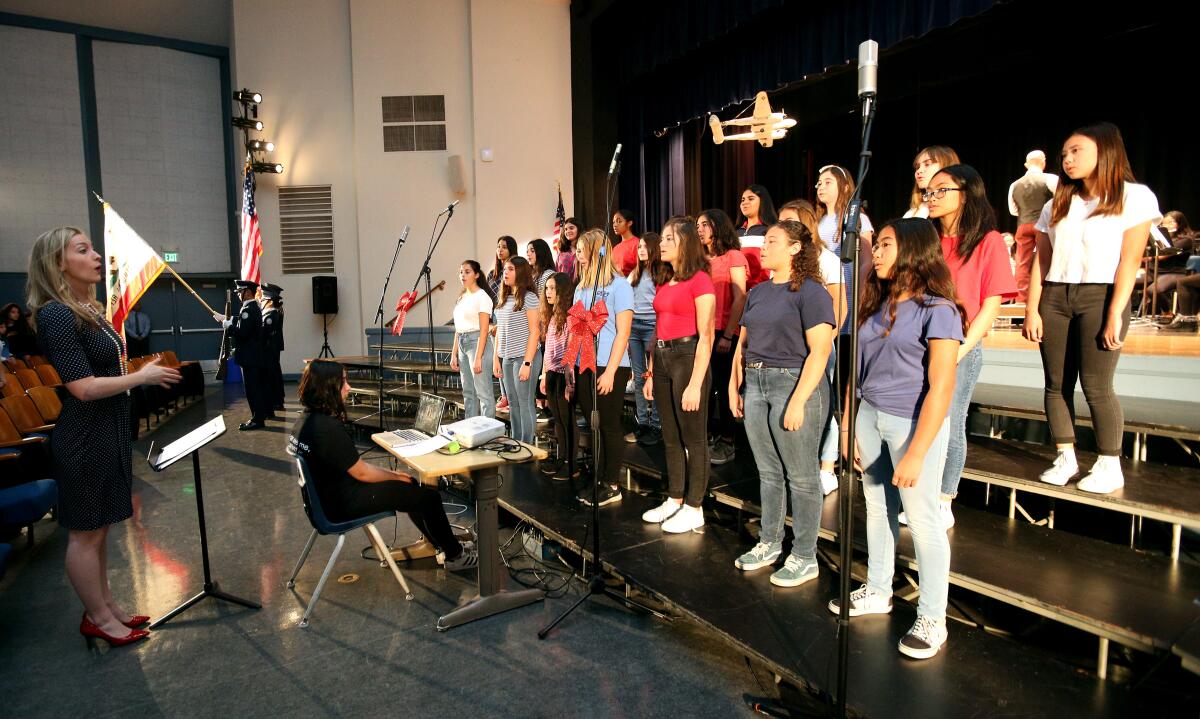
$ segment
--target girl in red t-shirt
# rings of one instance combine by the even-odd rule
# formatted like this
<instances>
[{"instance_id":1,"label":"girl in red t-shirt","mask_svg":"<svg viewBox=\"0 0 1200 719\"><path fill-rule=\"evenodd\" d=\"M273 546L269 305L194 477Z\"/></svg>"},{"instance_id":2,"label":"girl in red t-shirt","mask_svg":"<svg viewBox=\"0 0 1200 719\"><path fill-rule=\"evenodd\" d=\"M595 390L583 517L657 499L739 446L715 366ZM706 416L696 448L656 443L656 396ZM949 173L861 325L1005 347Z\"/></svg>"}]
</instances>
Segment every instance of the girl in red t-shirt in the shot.
<instances>
[{"instance_id":1,"label":"girl in red t-shirt","mask_svg":"<svg viewBox=\"0 0 1200 719\"><path fill-rule=\"evenodd\" d=\"M965 307L969 328L958 352L956 381L949 417L950 432L942 481L940 510L947 529L954 525L951 503L957 492L966 457L966 420L972 393L980 375L983 363L982 341L997 316L1003 299L1017 296L1017 287L1012 273L1007 246L997 230L994 210L988 200L982 179L975 169L967 165L959 164L943 168L931 178L923 196L929 215L940 235L943 254L956 287L956 299Z\"/></svg>"},{"instance_id":2,"label":"girl in red t-shirt","mask_svg":"<svg viewBox=\"0 0 1200 719\"><path fill-rule=\"evenodd\" d=\"M733 351L746 301L748 274L748 264L730 218L721 209L709 209L700 214L697 220L698 235L705 248L705 256L709 263L709 272L715 288L715 343L712 356L713 383L717 396L716 410L709 429L715 440L710 447L710 462L715 465L722 465L734 459L735 451L734 438L736 423L729 409L728 386L732 370Z\"/></svg>"},{"instance_id":3,"label":"girl in red t-shirt","mask_svg":"<svg viewBox=\"0 0 1200 719\"><path fill-rule=\"evenodd\" d=\"M654 401L659 411L667 464L669 498L661 505L644 513L643 520L662 524L663 530L670 533L683 533L703 527L704 521L701 506L706 489L709 467L706 421L711 382L709 362L713 345L715 297L712 280L705 270L707 263L695 223L690 218L672 217L663 227L660 239L660 252L663 263L655 279L657 289L654 301L657 337L643 396Z\"/></svg>"}]
</instances>

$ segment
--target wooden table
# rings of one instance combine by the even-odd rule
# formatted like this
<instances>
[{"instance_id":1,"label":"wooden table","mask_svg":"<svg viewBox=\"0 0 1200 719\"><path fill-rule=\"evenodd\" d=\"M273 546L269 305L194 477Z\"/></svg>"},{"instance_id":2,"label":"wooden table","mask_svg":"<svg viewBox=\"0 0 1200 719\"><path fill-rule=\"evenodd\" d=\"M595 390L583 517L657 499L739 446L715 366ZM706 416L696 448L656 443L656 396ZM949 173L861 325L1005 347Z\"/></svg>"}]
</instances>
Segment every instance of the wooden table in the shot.
<instances>
[{"instance_id":1,"label":"wooden table","mask_svg":"<svg viewBox=\"0 0 1200 719\"><path fill-rule=\"evenodd\" d=\"M438 619L437 628L441 631L544 599L544 593L538 589L505 590L500 587L501 579L497 498L501 484L500 476L496 469L507 464L547 459L547 452L534 446L508 440L521 445L525 452L512 456L503 456L489 451L469 450L451 456L435 452L415 457L399 457L391 448L391 432L372 434L372 440L408 468L422 484L435 484L440 476L467 475L474 484L479 558L478 573L478 596Z\"/></svg>"}]
</instances>

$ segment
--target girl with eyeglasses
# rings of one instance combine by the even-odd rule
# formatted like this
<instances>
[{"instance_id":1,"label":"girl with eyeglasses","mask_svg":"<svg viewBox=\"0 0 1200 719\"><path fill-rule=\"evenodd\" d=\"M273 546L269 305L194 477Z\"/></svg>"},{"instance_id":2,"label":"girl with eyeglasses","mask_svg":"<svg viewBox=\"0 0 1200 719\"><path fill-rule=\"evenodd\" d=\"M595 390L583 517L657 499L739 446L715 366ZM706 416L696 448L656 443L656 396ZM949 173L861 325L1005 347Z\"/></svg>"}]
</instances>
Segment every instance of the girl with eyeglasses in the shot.
<instances>
[{"instance_id":1,"label":"girl with eyeglasses","mask_svg":"<svg viewBox=\"0 0 1200 719\"><path fill-rule=\"evenodd\" d=\"M654 303L657 325L657 341L643 394L648 399L654 399L660 413L667 466L669 497L661 505L644 513L643 520L650 523L661 523L664 533L686 533L704 526L702 504L707 487L709 464L706 424L711 378L709 367L714 335L715 288L706 270L707 263L695 223L689 218L677 216L667 220L660 235L662 265L656 278L657 291Z\"/></svg>"},{"instance_id":2,"label":"girl with eyeglasses","mask_svg":"<svg viewBox=\"0 0 1200 719\"><path fill-rule=\"evenodd\" d=\"M872 260L874 271L866 285L856 320L859 337L857 364L859 397L845 397L843 428L853 410L857 412L855 446L851 449L847 431L842 429L843 455L862 470L868 550L867 583L850 594L849 616L891 612L896 547L899 542L898 510L905 508L919 569L920 595L915 622L899 644L899 652L917 660L935 656L947 639L946 618L951 550L938 508L949 431L948 412L954 390L957 358L966 318L955 298L953 282L936 232L926 219L898 219L883 226L873 247ZM839 613L839 600L829 602L830 612Z\"/></svg>"},{"instance_id":3,"label":"girl with eyeglasses","mask_svg":"<svg viewBox=\"0 0 1200 719\"><path fill-rule=\"evenodd\" d=\"M768 227L777 221L777 214L771 197L765 186L751 183L742 193L739 202L739 215L736 227L737 236L741 239L741 248L748 262L747 290L769 278L769 273L762 269L760 259L761 246Z\"/></svg>"},{"instance_id":4,"label":"girl with eyeglasses","mask_svg":"<svg viewBox=\"0 0 1200 719\"><path fill-rule=\"evenodd\" d=\"M709 273L715 289L715 328L716 340L712 354L713 384L717 398L710 427L714 440L710 448L710 462L715 465L724 465L735 458L734 438L736 422L729 409L728 385L732 368L734 346L746 300L748 284L748 264L732 222L721 209L709 209L700 214L696 223L698 235L705 248L705 256L709 264Z\"/></svg>"},{"instance_id":5,"label":"girl with eyeglasses","mask_svg":"<svg viewBox=\"0 0 1200 719\"><path fill-rule=\"evenodd\" d=\"M923 195L934 175L945 167L960 164L959 156L951 147L935 145L925 148L918 153L913 162L914 177L915 181L910 200L910 207L904 214L905 218L914 217L929 218L929 209Z\"/></svg>"},{"instance_id":6,"label":"girl with eyeglasses","mask_svg":"<svg viewBox=\"0 0 1200 719\"><path fill-rule=\"evenodd\" d=\"M1064 486L1079 470L1074 451L1074 381L1078 376L1091 412L1099 456L1088 475L1078 483L1079 490L1107 494L1125 485L1119 459L1124 428L1124 414L1113 388L1113 379L1129 323L1129 304L1137 270L1145 250L1151 226L1162 219L1156 196L1148 187L1136 183L1118 127L1104 122L1077 129L1063 144L1062 159L1063 174L1052 200L1046 203L1034 228L1039 232L1032 268L1023 334L1028 340L1039 342L1045 374L1045 408L1058 453L1052 466L1041 474L1041 481Z\"/></svg>"},{"instance_id":7,"label":"girl with eyeglasses","mask_svg":"<svg viewBox=\"0 0 1200 719\"><path fill-rule=\"evenodd\" d=\"M940 511L946 530L955 524L951 504L957 493L967 453L966 423L972 392L978 381L983 364L983 341L998 314L1002 301L1016 296L1017 288L1010 263L1008 249L996 226L995 212L988 200L982 178L975 169L967 165L958 164L943 168L932 177L923 196L931 220L940 234L941 248L955 287L957 300L965 309L968 328L964 339L958 350L955 387L949 415L950 431L947 449L947 457L941 482Z\"/></svg>"}]
</instances>

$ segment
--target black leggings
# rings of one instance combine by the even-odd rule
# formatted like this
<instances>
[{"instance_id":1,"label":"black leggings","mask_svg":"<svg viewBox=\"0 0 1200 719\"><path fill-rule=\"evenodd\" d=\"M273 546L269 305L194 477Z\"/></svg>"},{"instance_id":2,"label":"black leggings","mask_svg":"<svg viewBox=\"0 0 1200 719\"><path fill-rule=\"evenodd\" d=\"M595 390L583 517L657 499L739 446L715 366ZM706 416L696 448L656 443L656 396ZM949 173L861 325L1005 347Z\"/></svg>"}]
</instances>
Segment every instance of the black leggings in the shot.
<instances>
[{"instance_id":1,"label":"black leggings","mask_svg":"<svg viewBox=\"0 0 1200 719\"><path fill-rule=\"evenodd\" d=\"M712 390L716 404L711 413L710 431L719 439L731 440L734 436L736 429L736 423L729 406L728 387L731 376L734 351L737 341L733 340L733 346L728 353L723 354L717 351L717 346L721 340L719 336L714 343L710 361Z\"/></svg>"},{"instance_id":2,"label":"black leggings","mask_svg":"<svg viewBox=\"0 0 1200 719\"><path fill-rule=\"evenodd\" d=\"M359 482L344 496L341 515L346 518L359 518L383 512L405 512L416 527L450 559L458 557L463 550L452 530L442 505L441 495L436 489L399 481L385 481L374 483Z\"/></svg>"},{"instance_id":3,"label":"black leggings","mask_svg":"<svg viewBox=\"0 0 1200 719\"><path fill-rule=\"evenodd\" d=\"M692 507L700 507L706 493L710 459L706 433L706 422L711 381L711 372L706 370L700 391L699 406L696 411L682 411L682 395L690 380L694 366L696 346L695 342L671 347L656 347L654 351L653 395L659 412L667 465L669 497L683 500Z\"/></svg>"},{"instance_id":4,"label":"black leggings","mask_svg":"<svg viewBox=\"0 0 1200 719\"><path fill-rule=\"evenodd\" d=\"M552 422L558 449L557 459L566 461L573 456L578 442L574 424L577 389L570 400L565 399L566 376L560 372L549 370L546 373L547 399L552 417Z\"/></svg>"},{"instance_id":5,"label":"black leggings","mask_svg":"<svg viewBox=\"0 0 1200 719\"><path fill-rule=\"evenodd\" d=\"M612 390L606 395L597 395L602 450L596 458L596 478L612 486L619 486L625 446L622 419L626 386L631 376L631 369L620 366L616 371ZM590 371L577 373L575 390L578 403L589 423L592 406L592 383L596 375ZM592 427L594 447L597 428ZM598 367L597 372L603 374L605 367Z\"/></svg>"},{"instance_id":6,"label":"black leggings","mask_svg":"<svg viewBox=\"0 0 1200 719\"><path fill-rule=\"evenodd\" d=\"M1043 322L1043 337L1040 348L1045 378L1044 404L1054 442L1058 444L1075 443L1073 396L1076 382L1080 382L1091 413L1099 455L1120 456L1124 422L1123 411L1113 388L1113 380L1121 350L1105 350L1101 339L1108 305L1112 300L1112 284L1073 284L1045 282L1038 308ZM1129 307L1126 303L1120 337L1124 339L1129 327Z\"/></svg>"},{"instance_id":7,"label":"black leggings","mask_svg":"<svg viewBox=\"0 0 1200 719\"><path fill-rule=\"evenodd\" d=\"M1200 307L1200 274L1192 274L1179 279L1176 288L1179 294L1179 313L1186 315L1195 315Z\"/></svg>"}]
</instances>

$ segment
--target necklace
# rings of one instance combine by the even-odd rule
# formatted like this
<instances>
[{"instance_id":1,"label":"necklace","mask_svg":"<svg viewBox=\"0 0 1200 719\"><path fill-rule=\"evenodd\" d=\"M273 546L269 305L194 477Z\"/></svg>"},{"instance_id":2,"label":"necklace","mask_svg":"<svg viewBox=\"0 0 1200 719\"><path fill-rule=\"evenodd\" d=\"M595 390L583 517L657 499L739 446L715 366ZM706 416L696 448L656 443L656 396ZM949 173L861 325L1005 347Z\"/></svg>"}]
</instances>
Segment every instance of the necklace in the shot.
<instances>
[{"instance_id":1,"label":"necklace","mask_svg":"<svg viewBox=\"0 0 1200 719\"><path fill-rule=\"evenodd\" d=\"M101 313L92 304L87 304L87 306L96 317L99 323L103 333L113 344L117 351L119 367L121 376L127 375L127 362L124 349L118 335L113 327Z\"/></svg>"}]
</instances>

